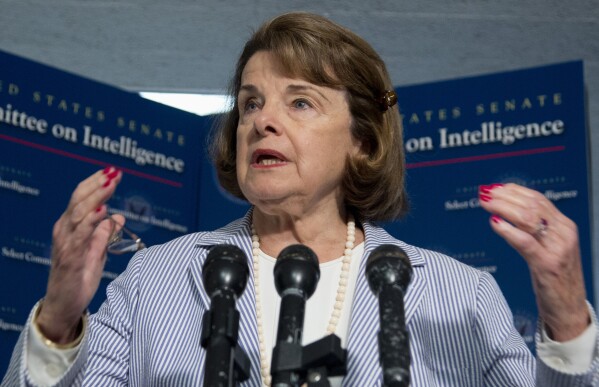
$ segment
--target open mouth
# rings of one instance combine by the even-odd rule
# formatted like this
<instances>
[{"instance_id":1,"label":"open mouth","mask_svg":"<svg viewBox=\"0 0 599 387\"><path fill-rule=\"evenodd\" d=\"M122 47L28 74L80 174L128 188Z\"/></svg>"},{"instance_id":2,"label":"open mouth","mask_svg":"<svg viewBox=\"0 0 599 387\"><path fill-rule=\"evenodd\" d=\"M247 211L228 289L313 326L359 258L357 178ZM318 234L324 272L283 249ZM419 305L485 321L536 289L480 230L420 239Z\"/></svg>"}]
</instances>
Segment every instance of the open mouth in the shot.
<instances>
[{"instance_id":1,"label":"open mouth","mask_svg":"<svg viewBox=\"0 0 599 387\"><path fill-rule=\"evenodd\" d=\"M283 163L283 160L273 156L269 156L263 155L264 156L259 156L256 161L256 164L260 165L264 165L268 166L269 165L273 165L281 163Z\"/></svg>"},{"instance_id":2,"label":"open mouth","mask_svg":"<svg viewBox=\"0 0 599 387\"><path fill-rule=\"evenodd\" d=\"M286 161L283 155L275 151L257 150L259 151L254 152L252 159L252 163L256 165L263 166L270 166L280 164L284 164Z\"/></svg>"}]
</instances>

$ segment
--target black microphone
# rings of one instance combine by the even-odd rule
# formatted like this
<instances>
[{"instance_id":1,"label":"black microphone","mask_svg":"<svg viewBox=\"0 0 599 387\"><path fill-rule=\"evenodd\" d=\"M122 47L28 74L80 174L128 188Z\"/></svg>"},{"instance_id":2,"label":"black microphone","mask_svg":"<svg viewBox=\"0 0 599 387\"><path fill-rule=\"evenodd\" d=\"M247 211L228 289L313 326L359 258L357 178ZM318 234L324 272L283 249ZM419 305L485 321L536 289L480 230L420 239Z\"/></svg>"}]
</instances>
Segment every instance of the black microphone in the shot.
<instances>
[{"instance_id":1,"label":"black microphone","mask_svg":"<svg viewBox=\"0 0 599 387\"><path fill-rule=\"evenodd\" d=\"M305 375L298 371L298 365L302 365L302 338L306 300L310 298L315 290L320 276L320 272L317 257L311 249L303 245L290 245L281 251L275 264L274 271L275 286L281 298L281 303L276 343L271 364L272 386L299 386Z\"/></svg>"},{"instance_id":2,"label":"black microphone","mask_svg":"<svg viewBox=\"0 0 599 387\"><path fill-rule=\"evenodd\" d=\"M249 359L237 345L237 339L239 324L239 313L235 307L236 300L240 297L246 286L249 273L246 257L241 249L233 245L217 245L208 254L203 267L203 279L204 287L211 300L210 310L204 314L203 321L201 345L207 350L205 365L204 380L204 387L224 386L234 386L236 379L245 380L249 375Z\"/></svg>"},{"instance_id":3,"label":"black microphone","mask_svg":"<svg viewBox=\"0 0 599 387\"><path fill-rule=\"evenodd\" d=\"M409 339L405 324L404 307L404 294L411 279L412 269L408 256L400 247L394 245L386 244L377 247L370 255L366 263L366 276L370 287L374 294L378 296L379 302L380 330L378 334L379 354L379 360L383 370L383 386L407 387L410 383L410 362Z\"/></svg>"}]
</instances>

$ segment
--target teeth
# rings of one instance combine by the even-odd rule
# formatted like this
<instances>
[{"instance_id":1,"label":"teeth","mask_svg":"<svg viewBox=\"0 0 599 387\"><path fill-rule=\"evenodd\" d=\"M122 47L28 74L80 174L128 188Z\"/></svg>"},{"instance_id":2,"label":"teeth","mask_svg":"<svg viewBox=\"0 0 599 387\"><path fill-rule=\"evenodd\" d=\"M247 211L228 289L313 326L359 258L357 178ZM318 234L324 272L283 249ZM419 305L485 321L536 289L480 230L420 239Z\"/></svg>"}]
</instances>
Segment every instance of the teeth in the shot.
<instances>
[{"instance_id":1,"label":"teeth","mask_svg":"<svg viewBox=\"0 0 599 387\"><path fill-rule=\"evenodd\" d=\"M259 161L260 166L261 165L272 165L276 164L280 162L280 160L276 159L263 159Z\"/></svg>"}]
</instances>

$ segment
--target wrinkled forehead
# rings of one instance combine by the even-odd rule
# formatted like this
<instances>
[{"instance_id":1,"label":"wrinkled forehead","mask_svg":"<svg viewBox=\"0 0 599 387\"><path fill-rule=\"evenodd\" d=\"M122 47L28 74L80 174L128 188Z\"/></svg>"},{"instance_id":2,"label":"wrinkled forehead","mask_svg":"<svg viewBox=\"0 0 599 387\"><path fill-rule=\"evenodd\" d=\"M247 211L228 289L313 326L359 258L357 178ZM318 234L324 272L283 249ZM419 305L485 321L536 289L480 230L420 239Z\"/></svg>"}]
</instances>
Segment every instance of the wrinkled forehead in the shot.
<instances>
[{"instance_id":1,"label":"wrinkled forehead","mask_svg":"<svg viewBox=\"0 0 599 387\"><path fill-rule=\"evenodd\" d=\"M269 51L259 51L252 55L245 65L241 74L240 82L242 87L246 83L251 82L251 80L256 74L270 76L272 75L286 78L297 79L283 66L282 62Z\"/></svg>"},{"instance_id":2,"label":"wrinkled forehead","mask_svg":"<svg viewBox=\"0 0 599 387\"><path fill-rule=\"evenodd\" d=\"M299 52L290 48L281 49L265 50L260 50L254 53L246 63L242 72L240 82L243 82L243 78L248 68L248 64L259 55L268 55L269 61L274 71L283 76L294 79L300 79L319 86L323 86L342 90L344 86L335 73L333 65L330 61L323 58L317 58L315 53L309 53Z\"/></svg>"}]
</instances>

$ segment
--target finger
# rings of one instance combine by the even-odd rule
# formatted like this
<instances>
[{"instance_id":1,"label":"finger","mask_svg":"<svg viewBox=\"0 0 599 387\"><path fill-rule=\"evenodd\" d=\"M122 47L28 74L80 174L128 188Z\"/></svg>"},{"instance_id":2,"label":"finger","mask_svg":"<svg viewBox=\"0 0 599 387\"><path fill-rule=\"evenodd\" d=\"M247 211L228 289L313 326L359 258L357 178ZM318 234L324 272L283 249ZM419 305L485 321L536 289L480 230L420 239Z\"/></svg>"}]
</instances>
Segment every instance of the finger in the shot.
<instances>
[{"instance_id":1,"label":"finger","mask_svg":"<svg viewBox=\"0 0 599 387\"><path fill-rule=\"evenodd\" d=\"M533 253L537 255L539 262L550 255L546 253L555 253L569 249L572 244L578 242L576 225L556 208L545 196L536 191L514 184L507 184L503 186L494 186L481 187L481 205L495 216L490 217L495 221L492 225L494 230L522 254L530 260ZM503 222L502 227L498 227L499 221Z\"/></svg>"},{"instance_id":2,"label":"finger","mask_svg":"<svg viewBox=\"0 0 599 387\"><path fill-rule=\"evenodd\" d=\"M126 218L123 215L119 214L113 214L109 216L114 220L114 222L116 227L115 231L117 232L120 231L121 228L123 228L126 222Z\"/></svg>"},{"instance_id":3,"label":"finger","mask_svg":"<svg viewBox=\"0 0 599 387\"><path fill-rule=\"evenodd\" d=\"M79 241L84 245L97 243L104 248L109 244L111 239L121 230L124 225L126 220L125 217L119 214L108 215L106 206L103 205L96 210L88 215L83 221L79 223L73 234L73 239Z\"/></svg>"},{"instance_id":4,"label":"finger","mask_svg":"<svg viewBox=\"0 0 599 387\"><path fill-rule=\"evenodd\" d=\"M86 217L81 222L77 223L75 227L70 234L70 239L74 241L79 245L85 248L92 238L93 234L96 234L96 238L105 239L106 243L110 237L110 235L114 233L115 224L106 218L107 214L107 210L105 205L102 205L95 210L88 213Z\"/></svg>"},{"instance_id":5,"label":"finger","mask_svg":"<svg viewBox=\"0 0 599 387\"><path fill-rule=\"evenodd\" d=\"M54 245L57 249L57 254L61 256L64 250L77 248L77 240L82 240L87 241L88 237L92 230L106 214L103 203L108 200L115 190L117 185L120 181L122 174L113 167L103 171L99 171L81 183L72 195L72 199L67 210L61 216L55 224L53 230L53 234ZM80 223L86 218L92 220L80 230L83 234L78 237L86 237L83 239L74 239L70 237L75 231ZM76 203L81 198L85 199L81 202Z\"/></svg>"},{"instance_id":6,"label":"finger","mask_svg":"<svg viewBox=\"0 0 599 387\"><path fill-rule=\"evenodd\" d=\"M520 253L527 262L529 264L533 263L532 261L535 257L543 255L544 249L537 239L531 234L518 228L496 215L490 216L490 222L492 229L510 245Z\"/></svg>"},{"instance_id":7,"label":"finger","mask_svg":"<svg viewBox=\"0 0 599 387\"><path fill-rule=\"evenodd\" d=\"M503 200L506 202L526 208L536 208L540 212L546 212L546 215L553 216L560 212L543 194L535 190L512 183L509 183L505 185L497 185L495 189L491 190L491 195L497 199Z\"/></svg>"},{"instance_id":8,"label":"finger","mask_svg":"<svg viewBox=\"0 0 599 387\"><path fill-rule=\"evenodd\" d=\"M104 169L96 172L88 177L84 180L79 183L76 188L71 195L70 201L67 206L67 211L71 209L75 205L86 197L97 188L98 182L100 180L105 176L112 172L112 167L107 167Z\"/></svg>"},{"instance_id":9,"label":"finger","mask_svg":"<svg viewBox=\"0 0 599 387\"><path fill-rule=\"evenodd\" d=\"M481 186L480 194L481 206L490 213L498 215L522 230L532 234L538 234L547 224L547 222L551 223L554 228L563 223L565 218L545 196L538 192L515 184L507 184L504 186Z\"/></svg>"},{"instance_id":10,"label":"finger","mask_svg":"<svg viewBox=\"0 0 599 387\"><path fill-rule=\"evenodd\" d=\"M103 263L105 261L107 249L110 242L116 233L118 232L116 223L112 221L108 218L104 218L95 228L90 238L89 245L90 255L91 259L99 259L99 261Z\"/></svg>"},{"instance_id":11,"label":"finger","mask_svg":"<svg viewBox=\"0 0 599 387\"><path fill-rule=\"evenodd\" d=\"M79 223L72 225L64 214L55 224L53 231L53 241L52 245L53 249L53 262L60 262L64 259L69 259L70 256L80 257L84 256L92 234L98 225L106 215L105 206L102 206L92 213L90 213Z\"/></svg>"},{"instance_id":12,"label":"finger","mask_svg":"<svg viewBox=\"0 0 599 387\"><path fill-rule=\"evenodd\" d=\"M102 188L107 188L115 178L119 176L119 171L114 167L108 167L103 170L98 171L78 184L72 194L66 211L67 213L72 212L77 205L87 199L88 197Z\"/></svg>"},{"instance_id":13,"label":"finger","mask_svg":"<svg viewBox=\"0 0 599 387\"><path fill-rule=\"evenodd\" d=\"M89 213L101 207L113 194L122 177L122 173L118 169L114 169L107 174L100 172L96 179L77 188L73 194L73 198L68 209L65 213L72 225L75 225L82 221Z\"/></svg>"},{"instance_id":14,"label":"finger","mask_svg":"<svg viewBox=\"0 0 599 387\"><path fill-rule=\"evenodd\" d=\"M510 203L517 206L525 206L525 201L532 197L533 193L526 190L522 190L519 188L525 188L515 184L510 183L504 184L499 184L496 183L488 185L481 185L479 188L479 194L486 195L495 199L501 198Z\"/></svg>"}]
</instances>

